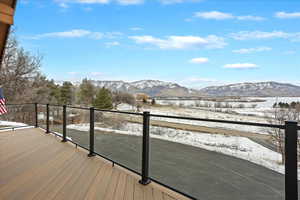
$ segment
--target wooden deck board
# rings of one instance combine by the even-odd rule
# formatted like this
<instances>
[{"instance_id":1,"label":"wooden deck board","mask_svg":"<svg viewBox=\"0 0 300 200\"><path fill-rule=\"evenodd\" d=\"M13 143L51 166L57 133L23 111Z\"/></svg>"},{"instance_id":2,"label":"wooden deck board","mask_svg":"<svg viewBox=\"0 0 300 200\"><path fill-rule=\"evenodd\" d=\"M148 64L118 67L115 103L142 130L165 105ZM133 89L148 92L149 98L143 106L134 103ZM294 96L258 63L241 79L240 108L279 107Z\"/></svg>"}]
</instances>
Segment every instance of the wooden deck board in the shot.
<instances>
[{"instance_id":1,"label":"wooden deck board","mask_svg":"<svg viewBox=\"0 0 300 200\"><path fill-rule=\"evenodd\" d=\"M108 200L112 200L115 194L116 190L116 186L117 186L120 174L120 171L115 169L113 169L113 171L109 184L108 189L106 191L105 198L103 199Z\"/></svg>"},{"instance_id":2,"label":"wooden deck board","mask_svg":"<svg viewBox=\"0 0 300 200\"><path fill-rule=\"evenodd\" d=\"M84 159L82 156L76 156L76 160L69 163L66 167L61 169L58 174L54 174L51 178L44 186L39 189L36 194L30 195L34 197L31 199L37 199L35 200L42 199L53 199L63 186L67 184L73 175L74 173L78 173L78 172L82 166ZM68 172L67 173L67 174L64 173Z\"/></svg>"},{"instance_id":3,"label":"wooden deck board","mask_svg":"<svg viewBox=\"0 0 300 200\"><path fill-rule=\"evenodd\" d=\"M146 200L150 200L154 199L153 194L153 188L151 187L145 187L144 198Z\"/></svg>"},{"instance_id":4,"label":"wooden deck board","mask_svg":"<svg viewBox=\"0 0 300 200\"><path fill-rule=\"evenodd\" d=\"M119 179L116 190L114 197L114 200L116 200L123 199L124 197L125 192L126 182L127 175L124 173L120 173Z\"/></svg>"},{"instance_id":5,"label":"wooden deck board","mask_svg":"<svg viewBox=\"0 0 300 200\"><path fill-rule=\"evenodd\" d=\"M57 154L56 158L52 160L52 159L47 162L36 167L31 168L29 171L24 172L16 178L6 184L5 185L5 186L0 189L0 193L2 193L5 197L6 195L6 199L24 199L24 196L30 191L34 192L35 190L39 188L40 181L41 182L47 181L47 178L49 178L49 174L54 171L60 169L58 168L62 167L65 161L71 154L70 152L62 152Z\"/></svg>"},{"instance_id":6,"label":"wooden deck board","mask_svg":"<svg viewBox=\"0 0 300 200\"><path fill-rule=\"evenodd\" d=\"M125 189L124 200L133 200L134 198L134 180L132 176L128 175L127 176L127 177Z\"/></svg>"},{"instance_id":7,"label":"wooden deck board","mask_svg":"<svg viewBox=\"0 0 300 200\"><path fill-rule=\"evenodd\" d=\"M175 200L186 200L187 198L154 183L144 186L138 183L140 177L125 169L118 166L113 167L111 163L97 156L91 158L87 157L87 152L81 149L77 149L69 143L61 143L60 139L48 134L44 134L43 130L31 128L33 129L22 129L14 131L1 132L0 137L0 199L11 200L19 199L26 200L42 200L46 199L65 200L98 200Z\"/></svg>"},{"instance_id":8,"label":"wooden deck board","mask_svg":"<svg viewBox=\"0 0 300 200\"><path fill-rule=\"evenodd\" d=\"M163 193L162 192L158 190L154 190L153 193L154 199L157 200L163 200Z\"/></svg>"},{"instance_id":9,"label":"wooden deck board","mask_svg":"<svg viewBox=\"0 0 300 200\"><path fill-rule=\"evenodd\" d=\"M106 174L110 171L112 170L108 169L111 167L106 164L104 164L104 166L100 169L96 175L95 179L93 181L90 186L88 191L85 197L85 200L87 200L100 199L96 197L97 193L99 194L101 188L104 192L106 189L105 182L103 182L107 176L109 177L110 175Z\"/></svg>"},{"instance_id":10,"label":"wooden deck board","mask_svg":"<svg viewBox=\"0 0 300 200\"><path fill-rule=\"evenodd\" d=\"M145 187L136 182L134 182L134 199L144 200L144 190L142 189Z\"/></svg>"}]
</instances>

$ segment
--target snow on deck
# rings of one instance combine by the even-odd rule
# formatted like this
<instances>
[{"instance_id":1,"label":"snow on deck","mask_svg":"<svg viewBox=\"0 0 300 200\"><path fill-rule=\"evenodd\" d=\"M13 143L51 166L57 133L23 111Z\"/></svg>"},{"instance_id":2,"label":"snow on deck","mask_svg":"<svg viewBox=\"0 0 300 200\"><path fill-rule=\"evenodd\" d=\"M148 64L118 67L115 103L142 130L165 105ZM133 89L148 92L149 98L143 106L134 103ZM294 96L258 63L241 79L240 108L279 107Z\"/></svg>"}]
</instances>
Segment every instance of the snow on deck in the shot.
<instances>
[{"instance_id":1,"label":"snow on deck","mask_svg":"<svg viewBox=\"0 0 300 200\"><path fill-rule=\"evenodd\" d=\"M22 123L18 122L4 121L0 121L0 126L9 127L14 127L23 126L27 126L27 124Z\"/></svg>"}]
</instances>

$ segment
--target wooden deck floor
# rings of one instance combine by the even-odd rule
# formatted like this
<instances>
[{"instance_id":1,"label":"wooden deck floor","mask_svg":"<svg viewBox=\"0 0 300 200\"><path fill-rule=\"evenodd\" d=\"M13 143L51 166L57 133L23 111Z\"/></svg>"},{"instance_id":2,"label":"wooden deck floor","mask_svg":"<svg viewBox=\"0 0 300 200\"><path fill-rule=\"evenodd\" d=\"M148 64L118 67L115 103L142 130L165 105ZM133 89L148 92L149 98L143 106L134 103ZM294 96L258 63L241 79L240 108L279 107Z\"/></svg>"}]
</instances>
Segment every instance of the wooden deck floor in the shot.
<instances>
[{"instance_id":1,"label":"wooden deck floor","mask_svg":"<svg viewBox=\"0 0 300 200\"><path fill-rule=\"evenodd\" d=\"M88 158L86 150L80 149L76 149L71 143L61 143L60 139L48 134L44 134L43 130L30 128L14 131L0 132L0 200L25 200L29 199L42 200L60 199L67 200L89 200L97 199L102 200L110 199L121 200L186 200L188 199L153 182L147 186L143 186L138 183L140 177L118 166L113 167L111 163L99 157Z\"/></svg>"}]
</instances>

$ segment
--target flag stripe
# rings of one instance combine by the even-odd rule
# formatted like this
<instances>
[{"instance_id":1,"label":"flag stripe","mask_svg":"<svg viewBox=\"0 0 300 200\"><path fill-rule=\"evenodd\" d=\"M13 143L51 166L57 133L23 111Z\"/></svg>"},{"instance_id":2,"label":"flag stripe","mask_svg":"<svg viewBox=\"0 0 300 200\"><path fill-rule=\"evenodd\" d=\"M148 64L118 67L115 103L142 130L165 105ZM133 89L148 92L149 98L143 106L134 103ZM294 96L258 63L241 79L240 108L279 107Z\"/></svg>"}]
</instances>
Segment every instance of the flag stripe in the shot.
<instances>
[{"instance_id":1,"label":"flag stripe","mask_svg":"<svg viewBox=\"0 0 300 200\"><path fill-rule=\"evenodd\" d=\"M2 88L0 88L0 115L2 115L8 112L8 111L5 105L5 99L3 95Z\"/></svg>"}]
</instances>

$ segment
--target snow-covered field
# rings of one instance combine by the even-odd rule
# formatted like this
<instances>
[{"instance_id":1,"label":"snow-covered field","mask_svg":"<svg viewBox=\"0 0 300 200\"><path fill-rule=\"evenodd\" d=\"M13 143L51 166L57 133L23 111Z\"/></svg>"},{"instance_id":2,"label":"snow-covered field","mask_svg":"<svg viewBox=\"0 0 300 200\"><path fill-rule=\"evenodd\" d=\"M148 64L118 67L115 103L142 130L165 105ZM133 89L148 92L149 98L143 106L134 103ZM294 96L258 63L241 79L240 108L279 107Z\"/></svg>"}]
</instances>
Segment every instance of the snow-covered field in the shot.
<instances>
[{"instance_id":1,"label":"snow-covered field","mask_svg":"<svg viewBox=\"0 0 300 200\"><path fill-rule=\"evenodd\" d=\"M224 120L228 120L244 122L248 122L267 123L267 120L259 117L225 113L219 112L215 112L206 110L202 110L189 108L183 108L171 109L167 107L152 107L143 110L145 111L149 111L153 114L164 115L180 116L184 116L200 118ZM151 117L151 119L155 120L172 122L177 123L188 124L208 127L215 128L222 128L232 130L242 131L256 133L264 134L268 134L266 128L251 126L240 125L232 124L219 123L211 122L197 121L178 119L165 118L157 117Z\"/></svg>"},{"instance_id":2,"label":"snow-covered field","mask_svg":"<svg viewBox=\"0 0 300 200\"><path fill-rule=\"evenodd\" d=\"M229 101L225 100L219 103L225 105L225 103L228 103L234 107L238 107L240 104L244 104L246 108L247 107L252 107L253 103L254 104L258 105L255 107L260 108L270 108L272 107L274 103L279 102L290 103L294 101L296 101L294 102L300 101L300 97L244 97L242 102L239 102L235 100ZM203 106L209 104L213 107L216 102L217 101L199 100L156 100L156 103L164 105L175 105L179 106L179 105L192 107L196 107L197 105L201 105ZM262 100L258 102L254 101L257 100Z\"/></svg>"},{"instance_id":3,"label":"snow-covered field","mask_svg":"<svg viewBox=\"0 0 300 200\"><path fill-rule=\"evenodd\" d=\"M219 102L202 100L157 100L156 103L163 105L175 105L183 107L194 108L199 108L208 110L212 111L216 110L216 109L224 112L227 111L232 111L240 114L249 115L254 115L262 117L266 115L266 111L267 112L271 109L274 104L274 103L281 102L288 103L300 101L300 97L246 97L242 100L247 102L234 102L232 102L224 100L223 102ZM215 108L216 103L217 104L222 107L226 107L224 106L228 105L233 108ZM260 100L262 101L255 102L255 100Z\"/></svg>"},{"instance_id":4,"label":"snow-covered field","mask_svg":"<svg viewBox=\"0 0 300 200\"><path fill-rule=\"evenodd\" d=\"M279 98L271 97L264 98L260 97L248 97L243 101L262 100L257 102L228 102L237 105L242 104L246 105L242 108L238 107L230 108L218 108L196 107L196 103L199 102L198 100L157 100L156 103L164 105L178 105L176 106L154 106L143 108L142 107L141 111L150 111L151 114L166 115L180 116L211 119L226 120L245 122L269 123L268 117L272 117L273 108L273 104L277 102L284 102L288 103L300 101L300 97L277 97ZM262 134L268 134L269 129L259 127L229 124L208 122L185 120L178 119L164 118L153 117L150 119L156 120L187 124L210 127L213 128L223 128L232 130L243 131ZM213 104L217 102L207 101L201 101L200 100L200 105L204 105L206 103ZM123 105L122 110L135 111L128 106ZM251 106L254 104L258 105L255 107ZM227 102L222 102L225 104Z\"/></svg>"},{"instance_id":5,"label":"snow-covered field","mask_svg":"<svg viewBox=\"0 0 300 200\"><path fill-rule=\"evenodd\" d=\"M165 128L161 127L151 126L150 130L151 137L154 138L180 143L197 147L204 149L221 153L232 156L252 162L263 166L278 172L280 173L284 173L284 166L280 164L281 160L281 155L261 145L254 142L247 138L235 136L228 136L217 134L210 134L195 132L172 129L173 128ZM121 130L110 128L102 128L99 124L95 126L95 130L105 131L110 133L131 135L142 136L142 128L141 124L128 123L123 126ZM73 129L87 132L89 129L89 124L74 124L66 126L69 129Z\"/></svg>"}]
</instances>

